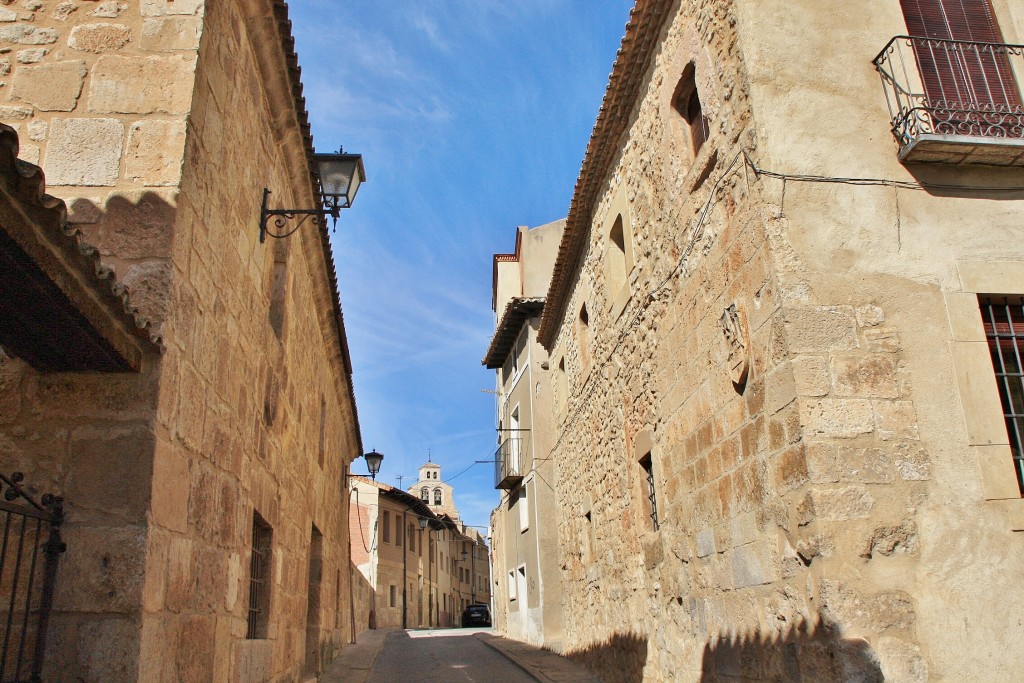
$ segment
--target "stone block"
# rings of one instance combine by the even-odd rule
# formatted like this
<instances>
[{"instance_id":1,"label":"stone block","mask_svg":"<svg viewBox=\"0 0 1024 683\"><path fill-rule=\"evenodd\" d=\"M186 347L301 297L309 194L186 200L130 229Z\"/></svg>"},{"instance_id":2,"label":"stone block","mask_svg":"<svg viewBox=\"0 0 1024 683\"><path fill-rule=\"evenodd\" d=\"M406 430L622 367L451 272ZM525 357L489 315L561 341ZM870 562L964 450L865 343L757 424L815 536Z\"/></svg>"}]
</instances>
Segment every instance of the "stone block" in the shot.
<instances>
[{"instance_id":1,"label":"stone block","mask_svg":"<svg viewBox=\"0 0 1024 683\"><path fill-rule=\"evenodd\" d=\"M122 282L131 294L132 304L136 306L141 314L154 323L163 323L167 318L168 295L172 273L172 266L169 261L151 261L129 265L122 278Z\"/></svg>"},{"instance_id":2,"label":"stone block","mask_svg":"<svg viewBox=\"0 0 1024 683\"><path fill-rule=\"evenodd\" d=\"M175 195L165 190L147 190L114 193L107 199L99 225L106 235L105 247L120 258L127 259L167 258L170 253L176 216Z\"/></svg>"},{"instance_id":3,"label":"stone block","mask_svg":"<svg viewBox=\"0 0 1024 683\"><path fill-rule=\"evenodd\" d=\"M1010 446L1002 445L994 446L976 446L971 449L977 458L984 495L987 500L1018 499L1022 496L1017 483Z\"/></svg>"},{"instance_id":4,"label":"stone block","mask_svg":"<svg viewBox=\"0 0 1024 683\"><path fill-rule=\"evenodd\" d=\"M202 26L200 18L192 17L165 17L156 19L146 19L143 23L140 39L140 46L144 51L161 52L198 49Z\"/></svg>"},{"instance_id":5,"label":"stone block","mask_svg":"<svg viewBox=\"0 0 1024 683\"><path fill-rule=\"evenodd\" d=\"M235 658L234 675L232 683L244 683L270 681L273 673L273 642L269 640L236 640L233 644Z\"/></svg>"},{"instance_id":6,"label":"stone block","mask_svg":"<svg viewBox=\"0 0 1024 683\"><path fill-rule=\"evenodd\" d=\"M871 558L876 555L889 556L896 554L911 555L916 554L918 550L918 536L916 524L911 520L902 524L891 526L883 526L875 529L865 543L864 549L861 553L861 557Z\"/></svg>"},{"instance_id":7,"label":"stone block","mask_svg":"<svg viewBox=\"0 0 1024 683\"><path fill-rule=\"evenodd\" d=\"M54 119L50 127L50 139L47 149L44 167L48 185L85 186L112 186L117 180L123 146L124 125L116 119L94 118Z\"/></svg>"},{"instance_id":8,"label":"stone block","mask_svg":"<svg viewBox=\"0 0 1024 683\"><path fill-rule=\"evenodd\" d=\"M829 442L813 441L806 444L805 458L809 479L815 483L834 483L839 481L839 470L837 460L838 448Z\"/></svg>"},{"instance_id":9,"label":"stone block","mask_svg":"<svg viewBox=\"0 0 1024 683\"><path fill-rule=\"evenodd\" d=\"M64 2L60 2L55 8L51 16L55 19L61 21L66 21L69 16L78 9L77 5L69 0L65 0Z\"/></svg>"},{"instance_id":10,"label":"stone block","mask_svg":"<svg viewBox=\"0 0 1024 683\"><path fill-rule=\"evenodd\" d=\"M980 307L977 295L972 293L950 292L944 292L944 299L950 327L951 336L954 341L985 341L985 336Z\"/></svg>"},{"instance_id":11,"label":"stone block","mask_svg":"<svg viewBox=\"0 0 1024 683\"><path fill-rule=\"evenodd\" d=\"M140 8L142 16L147 17L169 15L202 15L206 0L140 0Z\"/></svg>"},{"instance_id":12,"label":"stone block","mask_svg":"<svg viewBox=\"0 0 1024 683\"><path fill-rule=\"evenodd\" d=\"M774 458L776 488L780 494L784 494L798 487L808 481L809 475L804 444L800 443L790 447Z\"/></svg>"},{"instance_id":13,"label":"stone block","mask_svg":"<svg viewBox=\"0 0 1024 683\"><path fill-rule=\"evenodd\" d=\"M177 679L180 683L205 683L211 680L211 674L213 670L216 623L217 617L211 614L183 616L178 622L178 647L175 654Z\"/></svg>"},{"instance_id":14,"label":"stone block","mask_svg":"<svg viewBox=\"0 0 1024 683\"><path fill-rule=\"evenodd\" d=\"M869 516L874 500L865 486L848 486L843 488L825 489L811 489L810 494L813 501L814 513L818 519L830 521L840 521L865 518Z\"/></svg>"},{"instance_id":15,"label":"stone block","mask_svg":"<svg viewBox=\"0 0 1024 683\"><path fill-rule=\"evenodd\" d=\"M0 42L7 42L22 45L42 45L55 43L59 39L59 34L55 29L38 27L28 24L20 23L7 26L0 26Z\"/></svg>"},{"instance_id":16,"label":"stone block","mask_svg":"<svg viewBox=\"0 0 1024 683\"><path fill-rule=\"evenodd\" d=\"M154 445L154 435L146 428L109 428L80 427L70 434L67 498L75 501L77 510L93 512L103 516L115 516L132 524L144 521L149 504L151 484L151 467Z\"/></svg>"},{"instance_id":17,"label":"stone block","mask_svg":"<svg viewBox=\"0 0 1024 683\"><path fill-rule=\"evenodd\" d=\"M15 58L18 63L23 64L34 64L42 61L48 52L47 48L32 48L18 51Z\"/></svg>"},{"instance_id":18,"label":"stone block","mask_svg":"<svg viewBox=\"0 0 1024 683\"><path fill-rule=\"evenodd\" d=\"M105 0L98 5L93 11L89 13L92 16L107 18L116 18L127 9L127 3L116 0Z\"/></svg>"},{"instance_id":19,"label":"stone block","mask_svg":"<svg viewBox=\"0 0 1024 683\"><path fill-rule=\"evenodd\" d=\"M857 324L862 327L873 327L881 324L885 319L884 312L877 306L868 304L860 306L856 308L855 312Z\"/></svg>"},{"instance_id":20,"label":"stone block","mask_svg":"<svg viewBox=\"0 0 1024 683\"><path fill-rule=\"evenodd\" d=\"M752 543L760 537L761 532L758 526L755 514L752 512L747 512L739 515L731 520L732 541L732 545L736 547Z\"/></svg>"},{"instance_id":21,"label":"stone block","mask_svg":"<svg viewBox=\"0 0 1024 683\"><path fill-rule=\"evenodd\" d=\"M899 334L896 330L888 328L872 328L864 330L863 334L866 350L875 353L895 353L901 349L901 342Z\"/></svg>"},{"instance_id":22,"label":"stone block","mask_svg":"<svg viewBox=\"0 0 1024 683\"><path fill-rule=\"evenodd\" d=\"M912 440L918 440L919 434L916 412L911 401L876 401L873 405L875 416L875 426L879 437L883 440L899 439Z\"/></svg>"},{"instance_id":23,"label":"stone block","mask_svg":"<svg viewBox=\"0 0 1024 683\"><path fill-rule=\"evenodd\" d=\"M151 508L151 517L154 524L182 533L187 531L189 484L189 460L177 449L170 446L164 446L158 449L153 466L153 477L156 484L153 488Z\"/></svg>"},{"instance_id":24,"label":"stone block","mask_svg":"<svg viewBox=\"0 0 1024 683\"><path fill-rule=\"evenodd\" d=\"M715 542L713 529L707 528L697 533L696 539L696 550L698 558L703 558L708 556L717 552Z\"/></svg>"},{"instance_id":25,"label":"stone block","mask_svg":"<svg viewBox=\"0 0 1024 683\"><path fill-rule=\"evenodd\" d=\"M174 114L185 114L190 110L194 81L195 57L164 56L133 57L114 55L102 55L93 68L89 93L89 110L96 113L145 114L157 113Z\"/></svg>"},{"instance_id":26,"label":"stone block","mask_svg":"<svg viewBox=\"0 0 1024 683\"><path fill-rule=\"evenodd\" d=\"M33 120L28 123L26 127L27 134L30 140L37 141L45 140L48 129L48 122L41 120Z\"/></svg>"},{"instance_id":27,"label":"stone block","mask_svg":"<svg viewBox=\"0 0 1024 683\"><path fill-rule=\"evenodd\" d=\"M732 572L733 584L736 589L766 584L781 579L779 563L770 550L767 544L763 542L737 547L732 552Z\"/></svg>"},{"instance_id":28,"label":"stone block","mask_svg":"<svg viewBox=\"0 0 1024 683\"><path fill-rule=\"evenodd\" d=\"M126 155L126 178L146 186L176 186L180 180L185 141L185 120L165 121L138 121L130 127Z\"/></svg>"},{"instance_id":29,"label":"stone block","mask_svg":"<svg viewBox=\"0 0 1024 683\"><path fill-rule=\"evenodd\" d=\"M930 456L918 443L905 443L896 445L894 459L895 467L901 479L908 481L923 481L931 478Z\"/></svg>"},{"instance_id":30,"label":"stone block","mask_svg":"<svg viewBox=\"0 0 1024 683\"><path fill-rule=\"evenodd\" d=\"M790 351L795 353L840 351L853 349L859 346L857 335L857 323L852 306L790 306L783 309L785 327Z\"/></svg>"},{"instance_id":31,"label":"stone block","mask_svg":"<svg viewBox=\"0 0 1024 683\"><path fill-rule=\"evenodd\" d=\"M950 347L953 356L961 407L968 434L968 442L973 445L1008 444L1008 437L990 354L986 341L977 342L951 342Z\"/></svg>"},{"instance_id":32,"label":"stone block","mask_svg":"<svg viewBox=\"0 0 1024 683\"><path fill-rule=\"evenodd\" d=\"M9 23L17 21L18 17L17 12L6 8L0 8L0 22Z\"/></svg>"},{"instance_id":33,"label":"stone block","mask_svg":"<svg viewBox=\"0 0 1024 683\"><path fill-rule=\"evenodd\" d=\"M6 122L26 120L33 116L34 111L31 107L15 106L0 106L0 121Z\"/></svg>"},{"instance_id":34,"label":"stone block","mask_svg":"<svg viewBox=\"0 0 1024 683\"><path fill-rule=\"evenodd\" d=\"M835 463L835 469L841 481L860 483L891 483L895 478L894 468L891 464L891 454L887 450L879 448L845 447L840 447Z\"/></svg>"},{"instance_id":35,"label":"stone block","mask_svg":"<svg viewBox=\"0 0 1024 683\"><path fill-rule=\"evenodd\" d=\"M999 292L1005 293L1018 292L1024 292L1024 262L1018 261L974 261L958 260L956 265L960 278L961 286L964 292L988 294Z\"/></svg>"},{"instance_id":36,"label":"stone block","mask_svg":"<svg viewBox=\"0 0 1024 683\"><path fill-rule=\"evenodd\" d=\"M884 680L894 683L925 683L929 682L928 665L921 653L919 646L913 643L889 636L879 638L877 649Z\"/></svg>"},{"instance_id":37,"label":"stone block","mask_svg":"<svg viewBox=\"0 0 1024 683\"><path fill-rule=\"evenodd\" d=\"M827 357L821 356L802 355L793 358L792 365L797 395L819 397L829 394L831 388L831 376Z\"/></svg>"},{"instance_id":38,"label":"stone block","mask_svg":"<svg viewBox=\"0 0 1024 683\"><path fill-rule=\"evenodd\" d=\"M801 425L811 432L808 436L818 435L836 438L849 438L864 434L871 433L874 429L874 418L871 402L865 399L848 398L850 399L799 399L798 402Z\"/></svg>"},{"instance_id":39,"label":"stone block","mask_svg":"<svg viewBox=\"0 0 1024 683\"><path fill-rule=\"evenodd\" d=\"M57 583L54 604L55 610L90 614L105 613L131 614L137 611L141 602L146 553L146 534L143 526L122 526L118 527L67 527L63 537L70 550L61 556L60 579Z\"/></svg>"},{"instance_id":40,"label":"stone block","mask_svg":"<svg viewBox=\"0 0 1024 683\"><path fill-rule=\"evenodd\" d=\"M68 45L73 49L86 52L101 53L116 51L125 46L131 40L131 29L126 25L101 22L87 24L79 24L73 28L68 40Z\"/></svg>"},{"instance_id":41,"label":"stone block","mask_svg":"<svg viewBox=\"0 0 1024 683\"><path fill-rule=\"evenodd\" d=\"M73 60L30 66L24 66L17 69L14 75L11 92L12 99L24 101L43 111L71 111L75 109L82 90L87 70L84 61Z\"/></svg>"},{"instance_id":42,"label":"stone block","mask_svg":"<svg viewBox=\"0 0 1024 683\"><path fill-rule=\"evenodd\" d=\"M880 398L895 398L898 394L896 375L896 363L892 356L885 354L851 355L844 354L833 356L831 364L833 390L836 396L846 396Z\"/></svg>"},{"instance_id":43,"label":"stone block","mask_svg":"<svg viewBox=\"0 0 1024 683\"><path fill-rule=\"evenodd\" d=\"M137 619L106 617L87 622L79 627L77 644L78 660L82 673L78 680L93 681L102 681L106 683L131 683L138 680L140 627Z\"/></svg>"}]
</instances>

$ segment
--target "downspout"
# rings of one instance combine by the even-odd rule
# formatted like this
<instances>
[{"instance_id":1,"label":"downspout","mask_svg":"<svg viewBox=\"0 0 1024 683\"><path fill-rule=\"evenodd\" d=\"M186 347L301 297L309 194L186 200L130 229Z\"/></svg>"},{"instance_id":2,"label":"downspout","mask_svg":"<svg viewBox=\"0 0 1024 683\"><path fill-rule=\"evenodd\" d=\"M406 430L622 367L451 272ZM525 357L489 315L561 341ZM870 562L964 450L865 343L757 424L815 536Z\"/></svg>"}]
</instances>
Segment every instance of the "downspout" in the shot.
<instances>
[{"instance_id":1,"label":"downspout","mask_svg":"<svg viewBox=\"0 0 1024 683\"><path fill-rule=\"evenodd\" d=\"M350 637L350 644L356 644L356 626L354 602L354 583L353 564L351 553L352 547L351 538L349 538L348 574L349 582L350 622L351 626ZM351 515L351 490L348 509L349 513L348 526L351 531L350 517ZM358 503L358 492L356 492L357 508L356 513L359 514ZM354 486L352 491L356 490Z\"/></svg>"},{"instance_id":2,"label":"downspout","mask_svg":"<svg viewBox=\"0 0 1024 683\"><path fill-rule=\"evenodd\" d=\"M402 628L407 629L407 582L408 578L407 573L407 562L408 546L409 540L406 536L407 523L406 516L408 508L403 511L402 531L403 539L403 575L402 579L403 583L402 600Z\"/></svg>"}]
</instances>

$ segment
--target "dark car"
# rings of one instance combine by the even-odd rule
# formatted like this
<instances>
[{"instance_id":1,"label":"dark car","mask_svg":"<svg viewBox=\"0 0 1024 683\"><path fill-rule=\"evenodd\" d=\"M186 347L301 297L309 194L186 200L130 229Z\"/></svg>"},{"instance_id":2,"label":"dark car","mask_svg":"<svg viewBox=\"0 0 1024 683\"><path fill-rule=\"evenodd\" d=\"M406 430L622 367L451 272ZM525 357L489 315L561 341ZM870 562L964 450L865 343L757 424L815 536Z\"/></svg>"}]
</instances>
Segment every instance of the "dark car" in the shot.
<instances>
[{"instance_id":1,"label":"dark car","mask_svg":"<svg viewBox=\"0 0 1024 683\"><path fill-rule=\"evenodd\" d=\"M488 606L484 604L473 604L466 607L462 614L462 627L475 626L480 626L491 627L491 617Z\"/></svg>"}]
</instances>

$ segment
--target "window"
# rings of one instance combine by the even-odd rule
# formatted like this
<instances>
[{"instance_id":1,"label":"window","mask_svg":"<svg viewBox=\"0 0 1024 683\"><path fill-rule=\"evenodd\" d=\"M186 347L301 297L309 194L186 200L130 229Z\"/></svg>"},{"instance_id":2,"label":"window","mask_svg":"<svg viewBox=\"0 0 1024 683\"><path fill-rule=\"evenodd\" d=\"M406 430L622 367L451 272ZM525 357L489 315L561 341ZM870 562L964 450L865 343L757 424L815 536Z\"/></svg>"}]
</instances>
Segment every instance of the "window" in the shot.
<instances>
[{"instance_id":1,"label":"window","mask_svg":"<svg viewBox=\"0 0 1024 683\"><path fill-rule=\"evenodd\" d=\"M320 671L320 628L322 565L322 535L314 524L311 531L307 584L306 647L304 671L308 675L314 675Z\"/></svg>"},{"instance_id":2,"label":"window","mask_svg":"<svg viewBox=\"0 0 1024 683\"><path fill-rule=\"evenodd\" d=\"M647 453L639 462L643 475L643 483L644 493L646 497L646 510L655 531L659 529L659 522L656 498L655 479L654 479L651 454Z\"/></svg>"},{"instance_id":3,"label":"window","mask_svg":"<svg viewBox=\"0 0 1024 683\"><path fill-rule=\"evenodd\" d=\"M1019 297L1011 298L996 298L981 298L980 303L983 323L999 391L1019 488L1024 496L1024 456L1021 451L1024 434L1024 338L1024 299Z\"/></svg>"},{"instance_id":4,"label":"window","mask_svg":"<svg viewBox=\"0 0 1024 683\"><path fill-rule=\"evenodd\" d=\"M508 571L508 597L509 601L513 601L517 599L516 585L515 576L515 571Z\"/></svg>"},{"instance_id":5,"label":"window","mask_svg":"<svg viewBox=\"0 0 1024 683\"><path fill-rule=\"evenodd\" d=\"M692 150L693 156L697 155L709 136L709 119L703 112L696 84L695 73L695 65L691 62L685 67L672 99L673 107L686 123L689 129Z\"/></svg>"},{"instance_id":6,"label":"window","mask_svg":"<svg viewBox=\"0 0 1024 683\"><path fill-rule=\"evenodd\" d=\"M990 125L976 112L1019 112L1022 105L1021 95L1006 50L982 46L978 43L1003 44L1003 38L989 0L900 0L909 35L919 38L912 41L925 95L925 106L936 132L1000 136L1003 127Z\"/></svg>"},{"instance_id":7,"label":"window","mask_svg":"<svg viewBox=\"0 0 1024 683\"><path fill-rule=\"evenodd\" d=\"M439 488L434 488L434 505L438 506L442 505L442 490Z\"/></svg>"},{"instance_id":8,"label":"window","mask_svg":"<svg viewBox=\"0 0 1024 683\"><path fill-rule=\"evenodd\" d=\"M416 538L414 529L413 525L409 524L407 528L408 549L410 553L416 552Z\"/></svg>"},{"instance_id":9,"label":"window","mask_svg":"<svg viewBox=\"0 0 1024 683\"><path fill-rule=\"evenodd\" d=\"M276 337L280 340L283 333L285 314L287 271L287 243L282 240L275 240L273 247L274 262L272 268L270 290L270 305L268 313L268 319Z\"/></svg>"},{"instance_id":10,"label":"window","mask_svg":"<svg viewBox=\"0 0 1024 683\"><path fill-rule=\"evenodd\" d=\"M326 447L326 402L325 397L321 396L320 412L318 462L321 469L324 467L324 462Z\"/></svg>"},{"instance_id":11,"label":"window","mask_svg":"<svg viewBox=\"0 0 1024 683\"><path fill-rule=\"evenodd\" d=\"M589 314L585 303L581 305L578 320L578 339L581 361L584 367L588 366L590 361L589 345L590 343Z\"/></svg>"},{"instance_id":12,"label":"window","mask_svg":"<svg viewBox=\"0 0 1024 683\"><path fill-rule=\"evenodd\" d=\"M560 414L567 409L568 395L568 380L566 372L564 356L558 360L556 378L556 389L558 410Z\"/></svg>"},{"instance_id":13,"label":"window","mask_svg":"<svg viewBox=\"0 0 1024 683\"><path fill-rule=\"evenodd\" d=\"M399 547L403 547L403 529L401 520L396 514L395 519L395 544Z\"/></svg>"},{"instance_id":14,"label":"window","mask_svg":"<svg viewBox=\"0 0 1024 683\"><path fill-rule=\"evenodd\" d=\"M396 607L397 600L396 599L396 586L390 584L389 589L389 606L393 608Z\"/></svg>"},{"instance_id":15,"label":"window","mask_svg":"<svg viewBox=\"0 0 1024 683\"><path fill-rule=\"evenodd\" d=\"M422 501L429 503L429 489L426 487L422 487L420 493L420 497ZM429 472L428 475L429 478Z\"/></svg>"},{"instance_id":16,"label":"window","mask_svg":"<svg viewBox=\"0 0 1024 683\"><path fill-rule=\"evenodd\" d=\"M271 553L272 529L254 509L252 528L252 548L251 553L249 607L246 639L263 639L267 637L269 620L271 576Z\"/></svg>"},{"instance_id":17,"label":"window","mask_svg":"<svg viewBox=\"0 0 1024 683\"><path fill-rule=\"evenodd\" d=\"M625 234L622 215L618 214L608 234L605 263L608 295L614 299L627 281L627 264Z\"/></svg>"},{"instance_id":18,"label":"window","mask_svg":"<svg viewBox=\"0 0 1024 683\"><path fill-rule=\"evenodd\" d=\"M390 543L391 539L391 532L390 514L387 510L383 512L382 535L382 542L386 543Z\"/></svg>"},{"instance_id":19,"label":"window","mask_svg":"<svg viewBox=\"0 0 1024 683\"><path fill-rule=\"evenodd\" d=\"M527 531L529 526L529 520L527 500L527 487L525 485L519 489L515 504L518 508L519 514L519 523L520 531L523 532Z\"/></svg>"}]
</instances>

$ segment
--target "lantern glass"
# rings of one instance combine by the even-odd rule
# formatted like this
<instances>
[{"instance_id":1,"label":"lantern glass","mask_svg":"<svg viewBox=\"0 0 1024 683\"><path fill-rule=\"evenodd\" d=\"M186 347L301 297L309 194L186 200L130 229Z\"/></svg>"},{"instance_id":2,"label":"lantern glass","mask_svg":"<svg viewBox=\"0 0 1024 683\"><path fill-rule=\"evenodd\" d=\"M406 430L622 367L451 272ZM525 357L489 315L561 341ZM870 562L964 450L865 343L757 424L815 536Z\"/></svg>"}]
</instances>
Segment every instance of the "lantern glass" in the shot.
<instances>
[{"instance_id":1,"label":"lantern glass","mask_svg":"<svg viewBox=\"0 0 1024 683\"><path fill-rule=\"evenodd\" d=\"M370 474L375 477L375 475L379 472L382 461L384 458L383 454L375 451L371 451L363 456L366 461L367 467Z\"/></svg>"},{"instance_id":2,"label":"lantern glass","mask_svg":"<svg viewBox=\"0 0 1024 683\"><path fill-rule=\"evenodd\" d=\"M365 177L361 154L315 154L324 202L328 207L333 209L350 207Z\"/></svg>"}]
</instances>

